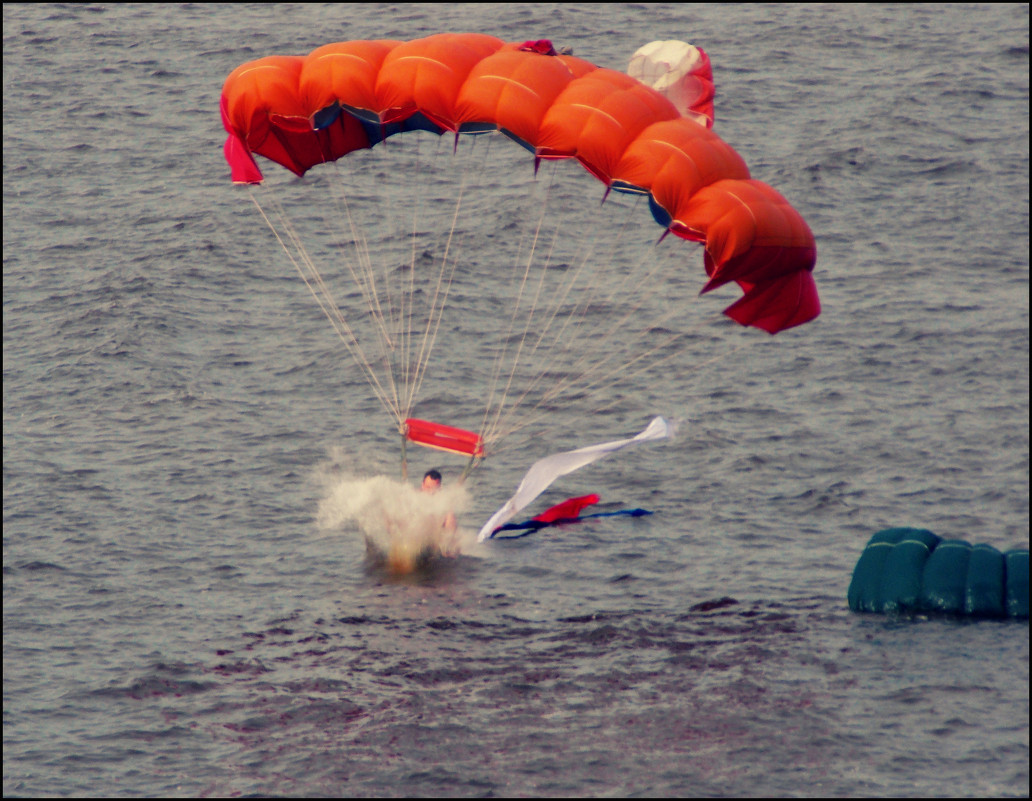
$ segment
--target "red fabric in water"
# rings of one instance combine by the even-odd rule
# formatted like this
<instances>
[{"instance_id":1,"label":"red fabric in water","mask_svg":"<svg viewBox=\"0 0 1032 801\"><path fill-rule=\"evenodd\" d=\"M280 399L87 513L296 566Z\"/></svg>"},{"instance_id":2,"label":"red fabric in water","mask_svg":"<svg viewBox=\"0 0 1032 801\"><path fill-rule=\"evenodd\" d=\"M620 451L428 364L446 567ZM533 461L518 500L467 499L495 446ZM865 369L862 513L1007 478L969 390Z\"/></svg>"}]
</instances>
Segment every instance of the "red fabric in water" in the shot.
<instances>
[{"instance_id":1,"label":"red fabric in water","mask_svg":"<svg viewBox=\"0 0 1032 801\"><path fill-rule=\"evenodd\" d=\"M533 521L545 523L551 523L557 520L574 518L578 517L581 511L588 506L598 503L600 496L593 493L588 495L568 499L548 509L539 515L534 517Z\"/></svg>"}]
</instances>

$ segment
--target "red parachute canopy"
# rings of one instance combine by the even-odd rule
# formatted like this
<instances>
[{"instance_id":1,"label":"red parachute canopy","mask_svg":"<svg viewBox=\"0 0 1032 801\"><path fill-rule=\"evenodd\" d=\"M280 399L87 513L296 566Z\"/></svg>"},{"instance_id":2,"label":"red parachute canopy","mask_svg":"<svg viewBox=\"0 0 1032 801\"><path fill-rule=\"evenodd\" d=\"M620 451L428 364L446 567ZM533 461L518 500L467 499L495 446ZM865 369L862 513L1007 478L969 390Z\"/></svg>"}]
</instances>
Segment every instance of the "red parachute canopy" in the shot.
<instances>
[{"instance_id":1,"label":"red parachute canopy","mask_svg":"<svg viewBox=\"0 0 1032 801\"><path fill-rule=\"evenodd\" d=\"M455 133L501 131L542 159L575 159L610 189L648 195L654 216L667 233L704 244L707 281L703 293L735 280L745 295L724 312L734 320L772 333L810 321L821 312L812 272L816 257L815 239L805 221L780 194L766 184L752 179L741 157L712 131L681 114L662 94L629 76L555 51L547 40L510 44L489 35L444 33L412 41L354 41L326 45L305 56L272 56L239 66L225 81L221 101L222 119L229 134L224 150L235 182L256 183L263 177L252 155L258 153L301 176L313 166L370 146L393 134L416 129Z\"/></svg>"}]
</instances>

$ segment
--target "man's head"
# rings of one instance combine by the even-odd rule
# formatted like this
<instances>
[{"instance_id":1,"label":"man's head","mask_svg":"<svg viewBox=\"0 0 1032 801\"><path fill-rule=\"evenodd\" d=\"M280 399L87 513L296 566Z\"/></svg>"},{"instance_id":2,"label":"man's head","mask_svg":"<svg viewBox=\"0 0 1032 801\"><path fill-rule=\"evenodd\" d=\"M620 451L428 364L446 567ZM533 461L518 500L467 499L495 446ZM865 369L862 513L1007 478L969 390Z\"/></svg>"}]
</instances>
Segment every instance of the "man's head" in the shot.
<instances>
[{"instance_id":1,"label":"man's head","mask_svg":"<svg viewBox=\"0 0 1032 801\"><path fill-rule=\"evenodd\" d=\"M421 489L426 492L433 492L440 488L442 481L441 475L437 470L431 469L424 474Z\"/></svg>"}]
</instances>

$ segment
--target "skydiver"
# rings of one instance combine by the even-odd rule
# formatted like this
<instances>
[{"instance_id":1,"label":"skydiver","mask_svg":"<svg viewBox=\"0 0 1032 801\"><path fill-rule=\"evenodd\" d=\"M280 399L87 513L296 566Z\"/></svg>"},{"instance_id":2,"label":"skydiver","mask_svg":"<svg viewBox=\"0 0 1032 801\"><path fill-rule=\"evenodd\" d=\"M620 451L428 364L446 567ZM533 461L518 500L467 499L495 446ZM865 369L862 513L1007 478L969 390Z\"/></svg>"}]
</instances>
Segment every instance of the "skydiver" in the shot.
<instances>
[{"instance_id":1,"label":"skydiver","mask_svg":"<svg viewBox=\"0 0 1032 801\"><path fill-rule=\"evenodd\" d=\"M441 523L442 543L441 551L445 556L457 555L457 545L455 534L457 527L457 522L454 513L449 510L445 514ZM426 472L423 478L420 491L429 494L434 494L440 489L442 482L442 476L437 470L431 469Z\"/></svg>"},{"instance_id":2,"label":"skydiver","mask_svg":"<svg viewBox=\"0 0 1032 801\"><path fill-rule=\"evenodd\" d=\"M435 493L440 487L442 483L442 477L438 470L432 469L426 472L423 478L421 486L421 491L431 494Z\"/></svg>"}]
</instances>

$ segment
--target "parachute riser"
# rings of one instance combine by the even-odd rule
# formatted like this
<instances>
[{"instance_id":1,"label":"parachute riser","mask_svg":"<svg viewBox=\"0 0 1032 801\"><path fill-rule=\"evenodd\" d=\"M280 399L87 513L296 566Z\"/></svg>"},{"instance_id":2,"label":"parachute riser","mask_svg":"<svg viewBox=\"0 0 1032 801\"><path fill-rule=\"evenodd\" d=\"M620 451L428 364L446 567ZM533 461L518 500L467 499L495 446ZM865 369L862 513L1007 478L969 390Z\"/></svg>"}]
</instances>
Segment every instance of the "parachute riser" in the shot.
<instances>
[{"instance_id":1,"label":"parachute riser","mask_svg":"<svg viewBox=\"0 0 1032 801\"><path fill-rule=\"evenodd\" d=\"M461 484L464 483L472 471L479 463L483 459L474 454L471 457L459 478L457 483Z\"/></svg>"}]
</instances>

